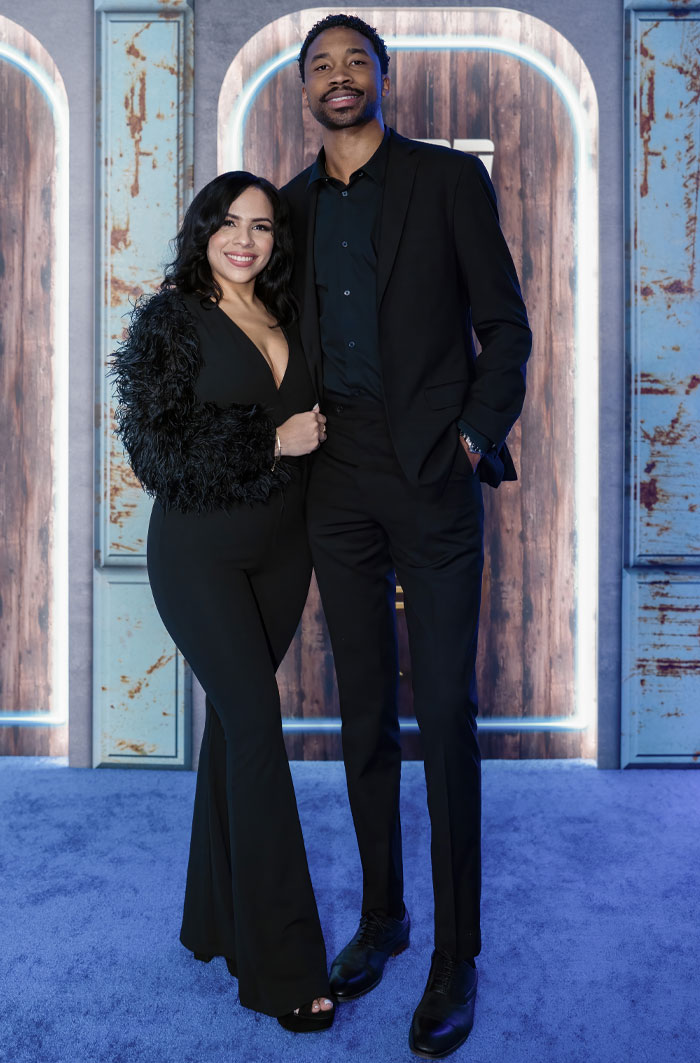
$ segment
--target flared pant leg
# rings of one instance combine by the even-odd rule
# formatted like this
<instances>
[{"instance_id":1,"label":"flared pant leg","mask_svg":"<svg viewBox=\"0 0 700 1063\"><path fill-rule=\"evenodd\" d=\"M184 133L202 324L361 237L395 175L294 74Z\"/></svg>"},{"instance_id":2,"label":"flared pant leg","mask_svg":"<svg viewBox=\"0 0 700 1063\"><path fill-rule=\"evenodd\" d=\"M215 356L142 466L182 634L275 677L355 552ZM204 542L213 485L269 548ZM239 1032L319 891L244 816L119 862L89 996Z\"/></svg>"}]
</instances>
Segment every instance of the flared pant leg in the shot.
<instances>
[{"instance_id":1,"label":"flared pant leg","mask_svg":"<svg viewBox=\"0 0 700 1063\"><path fill-rule=\"evenodd\" d=\"M262 536L253 527L250 539L251 555L224 557L219 549L191 551L192 539L153 521L149 541L149 573L156 603L165 623L208 695L207 718L199 766L181 940L191 951L228 956L237 972L241 1004L271 1015L281 1015L317 996L328 994L325 949L309 873L293 787L281 729L279 694L274 672L296 629L308 588L310 568L301 511L293 497L280 515L278 529L259 559L253 556ZM241 529L231 524L232 543ZM268 518L276 520L280 512L272 510Z\"/></svg>"}]
</instances>

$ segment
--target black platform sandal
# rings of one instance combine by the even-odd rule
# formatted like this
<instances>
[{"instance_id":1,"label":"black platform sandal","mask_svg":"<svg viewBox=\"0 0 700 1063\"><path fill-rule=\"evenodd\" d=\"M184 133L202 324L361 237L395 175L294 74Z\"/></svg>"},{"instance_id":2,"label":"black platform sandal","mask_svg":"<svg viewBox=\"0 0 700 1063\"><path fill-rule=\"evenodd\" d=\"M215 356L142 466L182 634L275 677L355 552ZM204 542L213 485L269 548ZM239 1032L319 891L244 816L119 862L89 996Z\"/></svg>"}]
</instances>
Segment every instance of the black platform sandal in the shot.
<instances>
[{"instance_id":1,"label":"black platform sandal","mask_svg":"<svg viewBox=\"0 0 700 1063\"><path fill-rule=\"evenodd\" d=\"M330 1028L333 1024L335 1013L335 1006L325 1011L319 1008L318 1012L312 1011L313 1001L300 1007L297 1012L292 1012L278 1017L278 1021L282 1027L289 1031L297 1033L318 1032Z\"/></svg>"}]
</instances>

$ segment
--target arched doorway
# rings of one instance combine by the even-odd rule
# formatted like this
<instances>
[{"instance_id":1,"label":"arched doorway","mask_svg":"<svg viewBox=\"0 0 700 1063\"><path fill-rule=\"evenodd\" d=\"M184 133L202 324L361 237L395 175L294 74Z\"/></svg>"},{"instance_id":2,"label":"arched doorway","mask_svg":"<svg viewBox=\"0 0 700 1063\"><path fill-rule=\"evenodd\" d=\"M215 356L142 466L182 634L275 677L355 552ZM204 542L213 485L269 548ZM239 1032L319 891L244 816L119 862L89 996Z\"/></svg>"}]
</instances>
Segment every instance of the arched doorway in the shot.
<instances>
[{"instance_id":1,"label":"arched doorway","mask_svg":"<svg viewBox=\"0 0 700 1063\"><path fill-rule=\"evenodd\" d=\"M493 141L492 175L499 197L501 220L519 270L535 336L525 411L509 442L521 472L521 483L487 495L487 547L479 667L482 745L487 756L591 756L595 750L598 497L598 337L597 102L591 78L578 53L562 35L538 18L505 9L377 9L362 12L386 39L392 59L393 88L384 117L403 134L420 139ZM313 9L278 19L258 32L236 56L224 79L219 102L219 170L241 167L266 174L280 185L313 160L320 143L316 127L301 103L295 58L305 32L327 9ZM280 682L292 754L307 757L337 755L339 729L330 650L317 594L313 587L297 639L281 669ZM403 641L402 715L411 717L410 664L399 610L399 630Z\"/></svg>"},{"instance_id":2,"label":"arched doorway","mask_svg":"<svg viewBox=\"0 0 700 1063\"><path fill-rule=\"evenodd\" d=\"M0 232L0 302L3 312L0 370L0 478L4 487L0 516L0 753L66 754L67 750L68 679L67 550L68 245L68 103L61 76L48 53L33 36L12 21L0 16L0 211L4 220Z\"/></svg>"}]
</instances>

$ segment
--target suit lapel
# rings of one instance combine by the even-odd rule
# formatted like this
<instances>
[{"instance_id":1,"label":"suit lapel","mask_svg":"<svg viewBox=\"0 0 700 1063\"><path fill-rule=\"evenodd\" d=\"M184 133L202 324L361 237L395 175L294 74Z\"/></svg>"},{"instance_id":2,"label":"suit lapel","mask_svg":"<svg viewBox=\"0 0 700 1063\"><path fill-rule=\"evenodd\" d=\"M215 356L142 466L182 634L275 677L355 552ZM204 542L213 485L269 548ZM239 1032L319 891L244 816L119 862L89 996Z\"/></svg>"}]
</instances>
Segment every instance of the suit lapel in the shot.
<instances>
[{"instance_id":1,"label":"suit lapel","mask_svg":"<svg viewBox=\"0 0 700 1063\"><path fill-rule=\"evenodd\" d=\"M382 204L377 269L377 307L380 306L394 263L409 203L418 161L418 153L411 141L398 135L392 129L390 138Z\"/></svg>"}]
</instances>

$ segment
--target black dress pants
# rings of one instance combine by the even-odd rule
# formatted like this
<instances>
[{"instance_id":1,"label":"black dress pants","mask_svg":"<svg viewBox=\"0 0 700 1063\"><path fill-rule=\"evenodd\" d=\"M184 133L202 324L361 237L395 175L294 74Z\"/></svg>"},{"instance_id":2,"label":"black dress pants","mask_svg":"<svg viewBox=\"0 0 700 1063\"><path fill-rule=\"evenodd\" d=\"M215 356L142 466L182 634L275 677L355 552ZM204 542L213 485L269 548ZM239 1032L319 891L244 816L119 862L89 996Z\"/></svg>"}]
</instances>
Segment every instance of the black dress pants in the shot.
<instances>
[{"instance_id":1,"label":"black dress pants","mask_svg":"<svg viewBox=\"0 0 700 1063\"><path fill-rule=\"evenodd\" d=\"M408 484L396 460L382 407L370 401L326 401L322 408L328 419L328 438L314 460L307 500L307 517L313 560L331 639L339 688L347 785L363 869L363 912L376 908L400 914L403 892L399 791L401 757L396 695L398 672L395 620L395 574L403 588L410 649L415 712L421 731L430 818L436 945L460 960L477 955L480 949L480 759L476 723L475 663L483 558L483 508L480 482L455 436L455 465L442 495Z\"/></svg>"},{"instance_id":2,"label":"black dress pants","mask_svg":"<svg viewBox=\"0 0 700 1063\"><path fill-rule=\"evenodd\" d=\"M324 944L312 888L282 732L276 670L294 635L307 595L311 571L301 488L296 480L265 504L235 506L229 514L185 515L154 506L148 538L148 570L155 601L166 627L207 693L206 723L199 763L181 940L193 952L229 957L237 972L241 1004L261 1012L277 1016L329 992Z\"/></svg>"}]
</instances>

